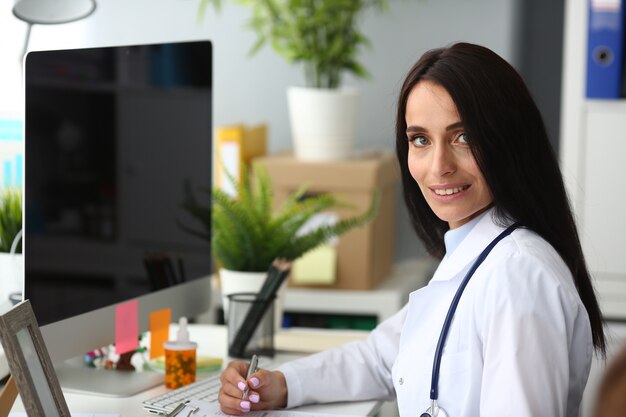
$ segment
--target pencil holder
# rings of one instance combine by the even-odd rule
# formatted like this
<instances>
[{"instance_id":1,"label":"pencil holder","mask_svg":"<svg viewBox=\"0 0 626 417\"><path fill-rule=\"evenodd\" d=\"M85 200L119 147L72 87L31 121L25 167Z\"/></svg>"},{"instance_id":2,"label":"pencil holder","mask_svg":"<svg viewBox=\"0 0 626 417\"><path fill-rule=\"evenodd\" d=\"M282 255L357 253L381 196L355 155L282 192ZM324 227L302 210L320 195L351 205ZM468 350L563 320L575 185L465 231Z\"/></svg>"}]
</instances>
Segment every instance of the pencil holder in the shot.
<instances>
[{"instance_id":1,"label":"pencil holder","mask_svg":"<svg viewBox=\"0 0 626 417\"><path fill-rule=\"evenodd\" d=\"M229 309L227 325L229 355L234 357L249 358L254 354L261 356L274 356L274 297L268 301L259 300L256 293L235 293L229 295ZM244 343L238 348L233 350L233 346L239 344L243 339ZM246 333L246 337L242 339L241 335Z\"/></svg>"}]
</instances>

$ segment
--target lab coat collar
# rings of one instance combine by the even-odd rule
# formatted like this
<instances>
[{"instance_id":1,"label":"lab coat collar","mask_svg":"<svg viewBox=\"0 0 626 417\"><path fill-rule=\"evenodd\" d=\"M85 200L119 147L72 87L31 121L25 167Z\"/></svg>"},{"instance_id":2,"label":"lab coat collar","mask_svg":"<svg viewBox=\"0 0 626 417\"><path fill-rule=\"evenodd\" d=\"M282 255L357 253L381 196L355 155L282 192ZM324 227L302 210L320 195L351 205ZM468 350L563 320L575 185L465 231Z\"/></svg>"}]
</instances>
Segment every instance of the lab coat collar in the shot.
<instances>
[{"instance_id":1,"label":"lab coat collar","mask_svg":"<svg viewBox=\"0 0 626 417\"><path fill-rule=\"evenodd\" d=\"M483 250L494 239L506 228L496 224L493 217L495 209L491 207L458 246L449 257L446 256L439 265L431 281L444 281L449 280L455 277L475 259Z\"/></svg>"}]
</instances>

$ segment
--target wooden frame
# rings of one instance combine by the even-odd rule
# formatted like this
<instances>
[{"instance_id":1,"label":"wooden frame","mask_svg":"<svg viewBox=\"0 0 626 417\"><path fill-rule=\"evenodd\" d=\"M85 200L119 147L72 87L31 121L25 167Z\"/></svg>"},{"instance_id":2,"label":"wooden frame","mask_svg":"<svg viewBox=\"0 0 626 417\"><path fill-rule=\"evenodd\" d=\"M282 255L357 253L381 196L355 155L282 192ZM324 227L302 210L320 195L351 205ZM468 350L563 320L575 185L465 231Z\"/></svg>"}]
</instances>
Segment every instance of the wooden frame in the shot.
<instances>
[{"instance_id":1,"label":"wooden frame","mask_svg":"<svg viewBox=\"0 0 626 417\"><path fill-rule=\"evenodd\" d=\"M10 370L25 408L28 417L70 417L70 413L66 403L57 377L31 306L29 300L25 300L14 307L8 312L0 316L0 340L5 351Z\"/></svg>"}]
</instances>

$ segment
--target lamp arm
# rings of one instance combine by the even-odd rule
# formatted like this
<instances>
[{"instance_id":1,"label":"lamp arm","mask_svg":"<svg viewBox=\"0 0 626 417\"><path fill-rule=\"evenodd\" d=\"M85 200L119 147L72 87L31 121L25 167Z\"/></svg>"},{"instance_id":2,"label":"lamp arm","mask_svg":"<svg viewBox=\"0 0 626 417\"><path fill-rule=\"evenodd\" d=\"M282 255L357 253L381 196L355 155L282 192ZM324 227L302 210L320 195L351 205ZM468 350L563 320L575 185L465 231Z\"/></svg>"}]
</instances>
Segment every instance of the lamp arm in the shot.
<instances>
[{"instance_id":1,"label":"lamp arm","mask_svg":"<svg viewBox=\"0 0 626 417\"><path fill-rule=\"evenodd\" d=\"M27 22L27 28L23 46L22 52L20 56L20 62L23 66L24 55L27 53L29 42L31 32L32 24L33 23Z\"/></svg>"}]
</instances>

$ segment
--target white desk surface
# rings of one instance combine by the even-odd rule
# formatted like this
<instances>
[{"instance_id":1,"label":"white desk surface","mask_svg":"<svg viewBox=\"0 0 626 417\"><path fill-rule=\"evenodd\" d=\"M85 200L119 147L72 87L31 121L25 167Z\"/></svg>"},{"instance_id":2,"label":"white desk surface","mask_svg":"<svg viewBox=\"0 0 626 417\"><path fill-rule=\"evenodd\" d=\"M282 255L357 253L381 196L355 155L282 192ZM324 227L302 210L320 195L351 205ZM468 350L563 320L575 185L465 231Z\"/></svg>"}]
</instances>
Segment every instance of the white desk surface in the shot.
<instances>
[{"instance_id":1,"label":"white desk surface","mask_svg":"<svg viewBox=\"0 0 626 417\"><path fill-rule=\"evenodd\" d=\"M142 401L160 394L166 391L165 385L161 385L131 397L119 398L109 398L65 392L65 398L71 413L116 413L123 417L152 416L143 409ZM225 358L225 364L228 360L227 355L226 330L224 326L214 325L189 325L190 339L199 342L198 353ZM359 415L368 416L376 414L382 404L378 401L368 401L364 402L340 403L307 406L301 408L310 411L318 411L322 413ZM19 398L11 411L23 411L23 407ZM288 359L294 355L278 354L276 360ZM170 331L171 335L176 333L174 324Z\"/></svg>"}]
</instances>

